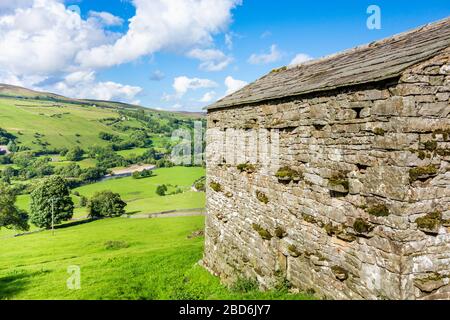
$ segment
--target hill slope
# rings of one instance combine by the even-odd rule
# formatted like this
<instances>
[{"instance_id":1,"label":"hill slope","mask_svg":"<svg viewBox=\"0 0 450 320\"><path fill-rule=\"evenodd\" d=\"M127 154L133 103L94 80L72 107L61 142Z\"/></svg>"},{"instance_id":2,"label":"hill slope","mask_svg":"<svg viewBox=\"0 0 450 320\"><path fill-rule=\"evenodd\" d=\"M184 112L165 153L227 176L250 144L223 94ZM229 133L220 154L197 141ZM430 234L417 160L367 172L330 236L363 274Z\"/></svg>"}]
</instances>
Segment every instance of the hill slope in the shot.
<instances>
[{"instance_id":1,"label":"hill slope","mask_svg":"<svg viewBox=\"0 0 450 320\"><path fill-rule=\"evenodd\" d=\"M17 137L16 141L22 148L32 150L55 149L77 145L83 148L96 144L105 146L106 142L99 137L100 132L105 132L125 138L134 130L146 130L156 141L169 134L171 130L183 125L190 126L193 120L202 117L202 114L176 113L166 112L118 102L73 99L50 93L39 92L15 86L0 84L0 128Z\"/></svg>"}]
</instances>

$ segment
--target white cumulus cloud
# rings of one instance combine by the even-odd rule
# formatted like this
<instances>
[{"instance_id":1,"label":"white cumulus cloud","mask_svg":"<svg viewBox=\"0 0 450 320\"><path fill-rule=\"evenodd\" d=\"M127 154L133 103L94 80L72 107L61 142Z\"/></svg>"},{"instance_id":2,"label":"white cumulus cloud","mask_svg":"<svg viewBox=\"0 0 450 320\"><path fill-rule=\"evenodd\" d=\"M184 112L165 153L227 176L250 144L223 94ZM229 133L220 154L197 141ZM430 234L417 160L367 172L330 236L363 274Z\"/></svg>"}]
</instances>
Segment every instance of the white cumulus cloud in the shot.
<instances>
[{"instance_id":1,"label":"white cumulus cloud","mask_svg":"<svg viewBox=\"0 0 450 320\"><path fill-rule=\"evenodd\" d=\"M213 101L216 95L216 93L215 91L211 91L206 93L205 93L201 99L198 101L204 103L209 103Z\"/></svg>"},{"instance_id":2,"label":"white cumulus cloud","mask_svg":"<svg viewBox=\"0 0 450 320\"><path fill-rule=\"evenodd\" d=\"M181 97L185 95L189 90L194 90L204 88L209 88L218 87L217 83L211 80L207 79L193 78L189 78L185 76L181 76L174 79L173 88L175 89L177 97Z\"/></svg>"},{"instance_id":3,"label":"white cumulus cloud","mask_svg":"<svg viewBox=\"0 0 450 320\"><path fill-rule=\"evenodd\" d=\"M89 16L94 19L96 19L101 23L106 26L119 26L123 24L123 19L112 14L111 13L102 11L102 12L93 11L89 11Z\"/></svg>"},{"instance_id":4,"label":"white cumulus cloud","mask_svg":"<svg viewBox=\"0 0 450 320\"><path fill-rule=\"evenodd\" d=\"M125 85L111 81L99 82L95 82L95 74L89 73L76 72L76 73L68 75L63 81L58 82L51 87L63 95L72 97L102 100L116 100L126 102L136 101L135 97L142 92L142 88L135 86Z\"/></svg>"},{"instance_id":5,"label":"white cumulus cloud","mask_svg":"<svg viewBox=\"0 0 450 320\"><path fill-rule=\"evenodd\" d=\"M13 13L0 15L0 70L4 72L11 72L19 78L30 75L45 75L71 71L76 68L74 61L75 56L81 51L100 44L105 44L114 40L111 34L106 33L91 21L81 19L79 15L66 9L65 5L56 0L35 0L31 7L16 9Z\"/></svg>"},{"instance_id":6,"label":"white cumulus cloud","mask_svg":"<svg viewBox=\"0 0 450 320\"><path fill-rule=\"evenodd\" d=\"M254 64L266 64L275 62L280 60L282 56L282 54L279 50L277 46L275 44L271 46L270 51L269 53L257 54L252 54L248 60L249 63Z\"/></svg>"},{"instance_id":7,"label":"white cumulus cloud","mask_svg":"<svg viewBox=\"0 0 450 320\"><path fill-rule=\"evenodd\" d=\"M13 11L18 8L22 8L24 7L31 6L33 2L33 0L1 0L0 3L0 14L4 12L11 11Z\"/></svg>"},{"instance_id":8,"label":"white cumulus cloud","mask_svg":"<svg viewBox=\"0 0 450 320\"><path fill-rule=\"evenodd\" d=\"M296 55L290 63L289 66L295 66L311 60L313 59L312 57L307 54L303 53L300 53Z\"/></svg>"},{"instance_id":9,"label":"white cumulus cloud","mask_svg":"<svg viewBox=\"0 0 450 320\"><path fill-rule=\"evenodd\" d=\"M136 10L136 15L130 19L128 32L113 44L102 45L82 51L78 54L77 61L84 67L107 67L132 61L140 57L154 53L162 49L168 49L199 44L212 43L212 35L225 30L231 21L231 10L241 4L243 0L132 0Z\"/></svg>"},{"instance_id":10,"label":"white cumulus cloud","mask_svg":"<svg viewBox=\"0 0 450 320\"><path fill-rule=\"evenodd\" d=\"M229 95L239 90L244 87L248 84L248 82L240 80L234 79L233 77L229 76L225 78L225 84L227 88L226 95Z\"/></svg>"},{"instance_id":11,"label":"white cumulus cloud","mask_svg":"<svg viewBox=\"0 0 450 320\"><path fill-rule=\"evenodd\" d=\"M206 71L221 71L225 69L233 60L232 58L225 55L222 51L214 49L199 49L197 48L192 50L188 53L188 57L196 59L201 61L200 69Z\"/></svg>"}]
</instances>

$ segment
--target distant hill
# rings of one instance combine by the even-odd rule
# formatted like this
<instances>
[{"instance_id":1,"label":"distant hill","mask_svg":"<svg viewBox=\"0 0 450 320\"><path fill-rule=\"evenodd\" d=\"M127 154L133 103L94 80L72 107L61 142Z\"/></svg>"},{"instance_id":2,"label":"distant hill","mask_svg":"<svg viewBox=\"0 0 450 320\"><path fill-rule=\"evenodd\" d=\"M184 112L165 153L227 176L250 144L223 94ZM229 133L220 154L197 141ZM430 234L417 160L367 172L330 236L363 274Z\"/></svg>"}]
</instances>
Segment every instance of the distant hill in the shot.
<instances>
[{"instance_id":1,"label":"distant hill","mask_svg":"<svg viewBox=\"0 0 450 320\"><path fill-rule=\"evenodd\" d=\"M44 92L40 92L25 88L17 86L5 84L0 83L0 97L12 97L17 98L34 99L38 98L43 99L51 99L64 101L68 101L73 100L60 95Z\"/></svg>"},{"instance_id":2,"label":"distant hill","mask_svg":"<svg viewBox=\"0 0 450 320\"><path fill-rule=\"evenodd\" d=\"M204 117L206 113L200 112L176 111L164 111L145 107L137 105L114 101L110 101L90 99L75 99L52 93L37 91L13 85L5 84L0 83L0 98L9 98L29 100L38 100L60 102L83 105L89 104L99 106L115 108L134 109L142 109L151 111L185 115L189 117L198 118Z\"/></svg>"},{"instance_id":3,"label":"distant hill","mask_svg":"<svg viewBox=\"0 0 450 320\"><path fill-rule=\"evenodd\" d=\"M6 133L16 137L16 143L20 146L20 150L48 151L77 146L86 149L93 145L107 145L111 143L101 138L101 133L107 133L120 139L126 141L139 132L145 132L152 141L155 147L166 149L171 142L171 133L178 128L193 128L195 120L204 119L204 114L200 113L178 112L163 111L120 102L77 99L73 99L52 93L40 92L12 85L0 84L0 126Z\"/></svg>"}]
</instances>

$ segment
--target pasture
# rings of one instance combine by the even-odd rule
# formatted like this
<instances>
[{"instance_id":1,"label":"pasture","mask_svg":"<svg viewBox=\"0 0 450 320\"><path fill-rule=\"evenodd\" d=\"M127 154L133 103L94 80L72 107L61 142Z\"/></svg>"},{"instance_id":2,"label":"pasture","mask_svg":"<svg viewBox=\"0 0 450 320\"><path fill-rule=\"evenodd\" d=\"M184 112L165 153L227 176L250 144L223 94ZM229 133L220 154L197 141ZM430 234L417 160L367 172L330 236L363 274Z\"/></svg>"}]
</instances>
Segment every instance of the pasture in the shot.
<instances>
[{"instance_id":1,"label":"pasture","mask_svg":"<svg viewBox=\"0 0 450 320\"><path fill-rule=\"evenodd\" d=\"M251 286L246 290L224 287L219 280L197 264L202 257L204 237L188 238L192 233L204 229L204 217L200 216L145 219L132 219L120 218L100 220L81 225L58 229L53 237L50 231L13 238L3 239L0 251L0 299L186 299L308 299L312 297L302 294L290 294L284 289L268 292L260 292ZM67 285L69 265L80 267L80 290L69 290Z\"/></svg>"}]
</instances>

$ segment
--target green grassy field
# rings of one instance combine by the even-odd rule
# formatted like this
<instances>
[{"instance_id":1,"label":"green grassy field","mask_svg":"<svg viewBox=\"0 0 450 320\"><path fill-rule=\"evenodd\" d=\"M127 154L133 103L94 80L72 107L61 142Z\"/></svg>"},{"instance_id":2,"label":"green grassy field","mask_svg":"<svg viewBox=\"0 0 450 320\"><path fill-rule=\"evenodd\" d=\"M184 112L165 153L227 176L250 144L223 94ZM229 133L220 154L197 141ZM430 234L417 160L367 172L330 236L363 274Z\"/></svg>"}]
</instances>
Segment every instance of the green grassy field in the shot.
<instances>
[{"instance_id":1,"label":"green grassy field","mask_svg":"<svg viewBox=\"0 0 450 320\"><path fill-rule=\"evenodd\" d=\"M117 151L116 153L124 157L125 158L129 158L129 157L134 155L135 156L140 156L144 154L148 149L144 148L133 148L135 149L127 150Z\"/></svg>"},{"instance_id":2,"label":"green grassy field","mask_svg":"<svg viewBox=\"0 0 450 320\"><path fill-rule=\"evenodd\" d=\"M144 219L129 219L123 218L107 219L56 230L54 237L49 230L36 234L2 240L0 251L0 299L303 299L312 297L300 294L292 295L283 290L262 293L256 290L245 292L234 291L220 284L219 280L197 264L202 257L204 238L200 237L190 239L186 238L193 232L204 228L204 216L187 217ZM67 267L79 266L81 273L81 290L69 290L66 284L69 276ZM107 248L107 241L120 241L124 248Z\"/></svg>"},{"instance_id":3,"label":"green grassy field","mask_svg":"<svg viewBox=\"0 0 450 320\"><path fill-rule=\"evenodd\" d=\"M67 166L73 163L78 164L82 169L91 168L95 167L97 162L95 159L90 158L86 158L82 160L76 162L70 161L54 159L58 161L52 161L50 164L54 166L55 168L58 167L62 167Z\"/></svg>"},{"instance_id":4,"label":"green grassy field","mask_svg":"<svg viewBox=\"0 0 450 320\"><path fill-rule=\"evenodd\" d=\"M144 179L134 179L130 177L109 180L84 186L76 189L80 194L90 198L96 192L104 190L110 190L114 192L119 193L128 204L126 208L127 212L132 213L151 213L169 210L183 209L202 208L205 204L205 194L197 192L189 191L194 181L205 175L205 169L198 167L189 168L185 167L174 167L172 168L163 168L154 170L155 176ZM163 184L170 184L179 186L184 192L180 194L172 195L168 195L163 197L156 195L156 190L157 186Z\"/></svg>"}]
</instances>

